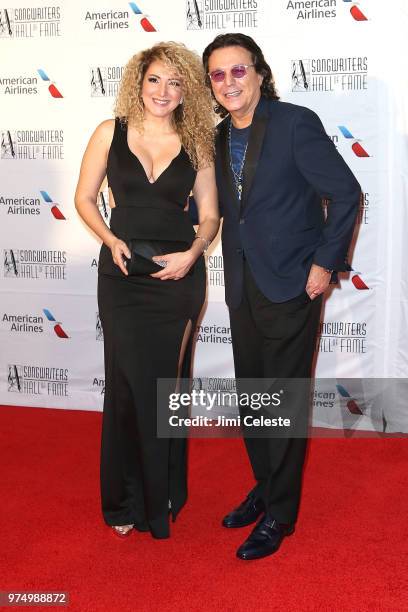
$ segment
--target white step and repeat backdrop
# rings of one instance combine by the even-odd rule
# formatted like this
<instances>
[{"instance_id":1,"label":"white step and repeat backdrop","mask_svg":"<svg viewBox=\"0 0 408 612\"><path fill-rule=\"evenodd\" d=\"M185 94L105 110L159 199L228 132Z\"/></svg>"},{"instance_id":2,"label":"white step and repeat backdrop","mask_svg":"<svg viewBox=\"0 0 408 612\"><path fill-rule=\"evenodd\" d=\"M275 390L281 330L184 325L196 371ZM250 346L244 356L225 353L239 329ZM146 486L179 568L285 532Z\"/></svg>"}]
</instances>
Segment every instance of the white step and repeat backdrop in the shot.
<instances>
[{"instance_id":1,"label":"white step and repeat backdrop","mask_svg":"<svg viewBox=\"0 0 408 612\"><path fill-rule=\"evenodd\" d=\"M314 393L314 424L332 427L341 426L354 418L360 428L371 429L373 424L361 379L399 378L393 392L382 399L379 428L388 431L408 431L406 407L408 360L408 281L405 233L407 229L407 67L404 52L408 18L405 1L347 0L172 0L102 0L38 1L11 0L0 3L0 99L1 103L0 214L1 267L0 272L0 403L75 409L101 410L104 390L103 339L96 303L98 243L81 222L74 209L73 196L83 149L97 123L112 116L112 108L124 65L132 54L161 40L180 40L199 53L219 32L242 31L256 38L271 66L282 99L312 108L320 115L327 132L360 181L364 192L352 252L351 270L327 298L316 349L318 378L339 380L318 382ZM208 255L208 305L198 332L194 375L199 378L234 376L228 315L224 302L223 263L219 241ZM99 199L100 210L108 221L107 194L102 188Z\"/></svg>"}]
</instances>

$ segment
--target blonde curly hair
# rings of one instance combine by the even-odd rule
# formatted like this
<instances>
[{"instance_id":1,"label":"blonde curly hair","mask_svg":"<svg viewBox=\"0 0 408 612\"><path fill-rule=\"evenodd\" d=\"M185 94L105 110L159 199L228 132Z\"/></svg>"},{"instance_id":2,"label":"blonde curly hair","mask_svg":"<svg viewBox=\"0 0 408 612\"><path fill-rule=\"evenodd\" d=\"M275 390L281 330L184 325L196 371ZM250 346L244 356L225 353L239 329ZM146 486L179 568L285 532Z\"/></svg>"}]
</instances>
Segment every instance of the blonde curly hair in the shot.
<instances>
[{"instance_id":1,"label":"blonde curly hair","mask_svg":"<svg viewBox=\"0 0 408 612\"><path fill-rule=\"evenodd\" d=\"M141 94L143 81L147 70L152 62L159 61L164 63L182 78L183 104L179 105L173 112L173 123L183 145L195 169L209 165L214 159L214 142L215 122L210 91L205 84L205 74L200 58L196 53L186 48L184 44L171 41L157 43L153 47L143 50L132 57L125 67L119 89L114 109L115 117L143 131L144 107Z\"/></svg>"}]
</instances>

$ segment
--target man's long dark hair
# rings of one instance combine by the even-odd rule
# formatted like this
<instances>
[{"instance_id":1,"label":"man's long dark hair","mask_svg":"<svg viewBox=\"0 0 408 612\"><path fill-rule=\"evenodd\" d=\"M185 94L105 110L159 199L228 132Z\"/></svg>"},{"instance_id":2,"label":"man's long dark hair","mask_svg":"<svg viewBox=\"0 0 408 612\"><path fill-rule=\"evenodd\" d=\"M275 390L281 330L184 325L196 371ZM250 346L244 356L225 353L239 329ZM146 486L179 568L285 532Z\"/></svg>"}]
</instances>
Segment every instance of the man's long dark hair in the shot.
<instances>
[{"instance_id":1,"label":"man's long dark hair","mask_svg":"<svg viewBox=\"0 0 408 612\"><path fill-rule=\"evenodd\" d=\"M257 73L263 77L263 81L261 85L261 95L267 98L278 100L279 98L275 88L274 81L271 69L265 59L261 49L251 37L241 33L225 33L217 36L205 49L203 53L203 62L208 85L210 86L210 80L208 76L208 65L210 55L217 49L234 46L238 46L243 48L250 52L252 58L252 62ZM228 112L224 107L217 102L214 111L222 117L226 116Z\"/></svg>"}]
</instances>

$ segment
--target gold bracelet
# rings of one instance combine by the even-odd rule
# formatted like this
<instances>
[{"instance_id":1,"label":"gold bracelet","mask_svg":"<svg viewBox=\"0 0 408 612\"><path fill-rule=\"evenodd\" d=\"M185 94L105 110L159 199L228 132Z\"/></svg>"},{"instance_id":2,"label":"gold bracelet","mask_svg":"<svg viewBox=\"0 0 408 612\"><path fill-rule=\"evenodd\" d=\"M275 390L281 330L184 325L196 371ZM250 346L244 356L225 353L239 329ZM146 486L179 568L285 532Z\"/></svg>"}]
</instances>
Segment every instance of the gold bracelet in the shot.
<instances>
[{"instance_id":1,"label":"gold bracelet","mask_svg":"<svg viewBox=\"0 0 408 612\"><path fill-rule=\"evenodd\" d=\"M202 252L206 252L208 249L211 243L212 242L203 237L198 234L197 233L194 239L199 239L203 241L204 243L204 251Z\"/></svg>"}]
</instances>

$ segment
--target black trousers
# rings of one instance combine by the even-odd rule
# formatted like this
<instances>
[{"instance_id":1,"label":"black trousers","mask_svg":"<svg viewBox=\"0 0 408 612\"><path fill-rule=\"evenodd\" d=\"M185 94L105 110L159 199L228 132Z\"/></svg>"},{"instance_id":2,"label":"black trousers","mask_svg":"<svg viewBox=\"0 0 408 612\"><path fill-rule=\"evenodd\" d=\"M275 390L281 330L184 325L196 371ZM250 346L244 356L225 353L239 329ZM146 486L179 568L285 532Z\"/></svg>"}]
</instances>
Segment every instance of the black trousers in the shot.
<instances>
[{"instance_id":1,"label":"black trousers","mask_svg":"<svg viewBox=\"0 0 408 612\"><path fill-rule=\"evenodd\" d=\"M255 283L247 262L244 261L244 286L242 302L237 309L230 308L230 318L235 371L236 378L310 378L322 302L322 295L312 301L305 292L293 299L282 303L273 303L264 296ZM247 438L244 431L244 439L254 475L257 483L253 490L254 495L263 498L268 513L281 523L296 523L300 499L303 466L307 444L307 438ZM304 410L309 411L310 395L306 393Z\"/></svg>"}]
</instances>

